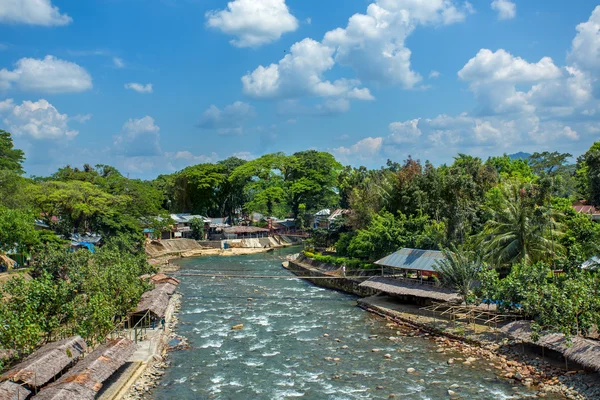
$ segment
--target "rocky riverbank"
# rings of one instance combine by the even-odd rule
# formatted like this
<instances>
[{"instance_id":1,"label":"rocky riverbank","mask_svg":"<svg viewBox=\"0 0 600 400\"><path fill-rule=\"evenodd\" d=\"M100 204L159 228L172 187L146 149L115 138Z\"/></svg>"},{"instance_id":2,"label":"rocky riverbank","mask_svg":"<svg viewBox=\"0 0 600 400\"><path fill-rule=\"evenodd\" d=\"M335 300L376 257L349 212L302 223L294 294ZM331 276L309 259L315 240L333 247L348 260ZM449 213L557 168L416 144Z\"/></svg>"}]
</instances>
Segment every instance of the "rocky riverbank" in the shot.
<instances>
[{"instance_id":1,"label":"rocky riverbank","mask_svg":"<svg viewBox=\"0 0 600 400\"><path fill-rule=\"evenodd\" d=\"M496 373L500 379L504 379L514 385L515 391L519 390L518 386L522 385L537 391L536 396L540 398L546 397L552 394L574 400L595 400L600 399L600 376L595 373L588 373L582 370L571 370L567 371L555 360L542 358L531 352L524 351L520 344L506 339L499 341L481 341L477 343L467 343L458 339L438 335L407 322L393 320L377 311L376 314L388 320L388 327L399 330L395 333L399 336L416 336L433 341L438 345L437 353L449 354L448 365L461 364ZM451 398L460 396L460 387L449 387L448 392ZM390 337L390 340L398 341L398 337ZM455 357L458 352L461 356Z\"/></svg>"}]
</instances>

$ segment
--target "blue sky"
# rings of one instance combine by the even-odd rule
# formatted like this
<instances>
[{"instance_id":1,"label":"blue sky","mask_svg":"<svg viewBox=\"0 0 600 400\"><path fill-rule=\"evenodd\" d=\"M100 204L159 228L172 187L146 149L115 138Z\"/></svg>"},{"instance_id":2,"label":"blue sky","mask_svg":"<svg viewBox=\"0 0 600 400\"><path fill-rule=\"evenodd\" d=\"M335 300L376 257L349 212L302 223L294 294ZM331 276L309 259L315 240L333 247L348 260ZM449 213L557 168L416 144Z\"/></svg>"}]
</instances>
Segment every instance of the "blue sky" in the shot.
<instances>
[{"instance_id":1,"label":"blue sky","mask_svg":"<svg viewBox=\"0 0 600 400\"><path fill-rule=\"evenodd\" d=\"M201 162L212 162L234 155L249 159L274 151L292 152L307 149L330 151L344 164L379 167L389 158L400 162L409 155L438 164L449 162L459 151L484 157L519 151L557 150L579 155L599 138L600 10L595 2L485 0L468 2L445 0L234 0L0 0L0 128L12 132L16 145L26 151L26 170L29 175L46 175L64 165L111 164L134 177L150 178Z\"/></svg>"}]
</instances>

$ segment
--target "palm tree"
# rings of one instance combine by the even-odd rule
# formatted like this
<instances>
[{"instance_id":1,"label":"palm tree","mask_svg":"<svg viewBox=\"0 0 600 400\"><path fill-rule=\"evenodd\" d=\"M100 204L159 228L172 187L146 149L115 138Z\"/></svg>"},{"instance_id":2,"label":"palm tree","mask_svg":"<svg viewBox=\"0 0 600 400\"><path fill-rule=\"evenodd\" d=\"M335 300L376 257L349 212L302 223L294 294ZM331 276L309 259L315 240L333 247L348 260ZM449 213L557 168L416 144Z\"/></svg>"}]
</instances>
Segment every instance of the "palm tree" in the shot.
<instances>
[{"instance_id":1,"label":"palm tree","mask_svg":"<svg viewBox=\"0 0 600 400\"><path fill-rule=\"evenodd\" d=\"M479 238L479 244L486 260L496 266L512 265L521 262L529 264L539 261L552 259L556 253L563 250L562 246L556 241L563 235L562 226L558 221L562 215L550 206L541 205L534 186L530 184L520 184L513 181L502 185L500 202L491 219L486 222Z\"/></svg>"},{"instance_id":2,"label":"palm tree","mask_svg":"<svg viewBox=\"0 0 600 400\"><path fill-rule=\"evenodd\" d=\"M478 281L480 273L486 266L479 256L472 251L467 250L463 247L453 247L451 251L448 249L443 250L444 258L438 261L434 268L439 275L439 280L442 286L452 289L457 291L463 299L466 302L476 281Z\"/></svg>"}]
</instances>

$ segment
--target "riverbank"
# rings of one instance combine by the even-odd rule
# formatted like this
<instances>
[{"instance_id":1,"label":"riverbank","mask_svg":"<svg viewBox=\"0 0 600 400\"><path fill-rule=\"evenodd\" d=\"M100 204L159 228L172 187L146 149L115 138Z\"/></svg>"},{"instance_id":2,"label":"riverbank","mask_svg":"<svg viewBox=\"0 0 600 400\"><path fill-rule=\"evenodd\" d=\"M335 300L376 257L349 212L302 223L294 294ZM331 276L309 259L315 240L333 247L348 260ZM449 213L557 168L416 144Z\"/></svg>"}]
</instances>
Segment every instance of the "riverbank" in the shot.
<instances>
[{"instance_id":1,"label":"riverbank","mask_svg":"<svg viewBox=\"0 0 600 400\"><path fill-rule=\"evenodd\" d=\"M227 245L222 244L218 247L214 245L208 246L203 246L202 243L191 239L175 239L156 241L152 241L146 244L146 253L149 259L149 263L158 267L161 272L174 272L178 270L178 266L170 264L170 261L182 258L198 257L205 256L220 256L227 257L257 254L270 252L278 248L292 247L295 243L284 236L282 236L277 239L273 238L255 239L240 239L227 241Z\"/></svg>"},{"instance_id":2,"label":"riverbank","mask_svg":"<svg viewBox=\"0 0 600 400\"><path fill-rule=\"evenodd\" d=\"M526 351L525 347L497 333L497 329L493 332L489 326L479 325L473 322L473 334L465 335L464 326L459 325L457 330L456 321L444 323L444 318L428 317L422 314L417 306L403 305L389 297L378 295L379 291L358 286L364 279L347 279L340 275L339 267L316 262L303 256L296 258L291 258L283 264L285 268L300 276L310 276L318 279L306 279L318 286L338 290L364 297L358 300L358 306L385 319L404 331L405 335L420 336L434 340L438 345L438 352L444 354L451 351L462 353L465 357L447 359L447 364L461 363L476 369L475 362L488 361L484 368L512 384L525 386L537 390L537 397L544 397L551 393L561 395L569 399L600 399L600 387L598 374L585 372L581 370L565 370L564 365L556 360L540 357L531 351ZM326 279L331 276L337 279Z\"/></svg>"}]
</instances>

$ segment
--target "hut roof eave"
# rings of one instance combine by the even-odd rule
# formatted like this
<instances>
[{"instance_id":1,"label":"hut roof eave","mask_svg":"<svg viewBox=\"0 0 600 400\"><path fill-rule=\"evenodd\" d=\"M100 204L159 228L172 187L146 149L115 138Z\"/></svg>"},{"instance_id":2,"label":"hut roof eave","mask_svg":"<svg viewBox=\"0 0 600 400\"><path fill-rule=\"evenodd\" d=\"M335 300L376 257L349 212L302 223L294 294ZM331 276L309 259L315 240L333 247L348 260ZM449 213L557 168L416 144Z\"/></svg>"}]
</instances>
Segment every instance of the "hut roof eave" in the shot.
<instances>
[{"instance_id":1,"label":"hut roof eave","mask_svg":"<svg viewBox=\"0 0 600 400\"><path fill-rule=\"evenodd\" d=\"M460 301L461 299L459 295L447 289L396 280L395 279L379 277L374 277L358 285L361 287L366 287L378 290L390 294L394 295L411 296L431 299L440 301L449 302Z\"/></svg>"}]
</instances>

